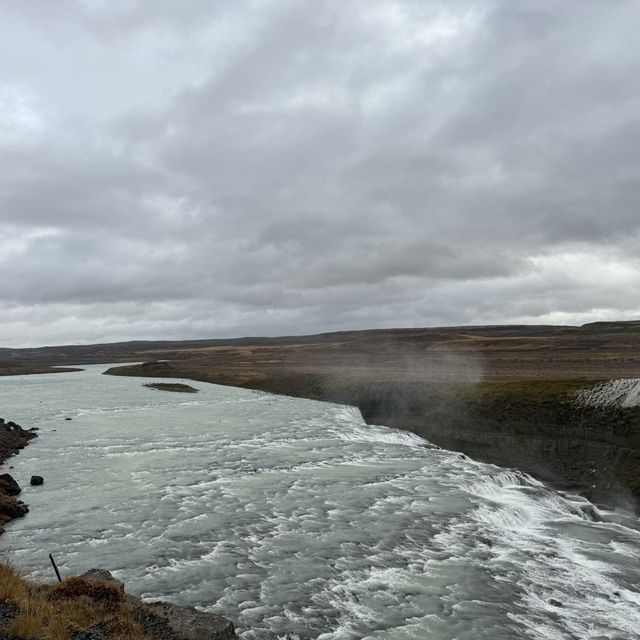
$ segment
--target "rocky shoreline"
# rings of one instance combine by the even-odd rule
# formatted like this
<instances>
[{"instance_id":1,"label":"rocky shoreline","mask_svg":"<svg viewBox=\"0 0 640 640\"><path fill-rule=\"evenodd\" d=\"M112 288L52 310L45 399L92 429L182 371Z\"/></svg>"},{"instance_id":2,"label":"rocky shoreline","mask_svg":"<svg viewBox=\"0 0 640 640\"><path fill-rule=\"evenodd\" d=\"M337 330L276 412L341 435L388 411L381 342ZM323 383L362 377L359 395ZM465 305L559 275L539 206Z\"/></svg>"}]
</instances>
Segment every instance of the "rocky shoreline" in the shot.
<instances>
[{"instance_id":1,"label":"rocky shoreline","mask_svg":"<svg viewBox=\"0 0 640 640\"><path fill-rule=\"evenodd\" d=\"M122 606L118 616L118 625L122 624L122 613L126 623L134 625L141 634L130 637L152 640L233 640L237 638L233 623L221 615L205 613L191 607L179 606L163 602L145 603L140 599L124 592L124 585L104 570L93 569L81 576L64 581L62 585L71 583L83 590L79 597L83 599L82 606L99 609L100 601L92 602L92 594L103 592L91 588L91 584L110 585L122 593ZM45 585L32 585L15 575L26 586L19 599L12 600L4 584L0 584L0 640L22 640L53 637L44 622L28 635L21 635L14 630L21 628L21 616L29 616L24 612L33 610L33 602L26 604L25 593L37 594L48 589ZM2 473L0 477L0 536L4 531L3 525L28 513L28 506L15 497L21 493L21 488L9 473ZM0 418L0 464L23 449L37 434L35 429L25 429L14 422ZM124 637L119 630L101 622L84 629L77 629L68 636L71 640L116 640ZM33 476L31 484L38 480L40 476ZM12 571L7 567L0 564L0 569ZM24 625L34 627L27 620ZM5 634L6 629L12 630L9 635Z\"/></svg>"},{"instance_id":2,"label":"rocky shoreline","mask_svg":"<svg viewBox=\"0 0 640 640\"><path fill-rule=\"evenodd\" d=\"M147 603L125 592L124 584L103 569L92 569L79 576L74 576L55 584L36 584L21 578L12 567L0 564L0 574L5 584L0 584L0 640L43 640L53 638L68 638L72 640L178 640L237 640L233 622L220 615L198 611L194 608L162 602Z\"/></svg>"},{"instance_id":3,"label":"rocky shoreline","mask_svg":"<svg viewBox=\"0 0 640 640\"><path fill-rule=\"evenodd\" d=\"M21 492L21 488L9 473L0 474L0 536L4 531L4 525L14 519L24 516L28 511L28 506L16 498ZM12 421L6 421L0 417L0 464L26 446L37 435L34 429L25 429Z\"/></svg>"}]
</instances>

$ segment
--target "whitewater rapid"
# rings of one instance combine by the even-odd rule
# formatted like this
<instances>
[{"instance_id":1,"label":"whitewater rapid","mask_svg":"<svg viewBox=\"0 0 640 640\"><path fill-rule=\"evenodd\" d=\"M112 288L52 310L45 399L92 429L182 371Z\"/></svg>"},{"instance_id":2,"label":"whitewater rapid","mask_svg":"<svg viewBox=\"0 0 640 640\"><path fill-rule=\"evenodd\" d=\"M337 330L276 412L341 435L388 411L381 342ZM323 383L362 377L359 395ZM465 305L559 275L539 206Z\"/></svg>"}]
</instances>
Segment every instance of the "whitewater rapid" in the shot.
<instances>
[{"instance_id":1,"label":"whitewater rapid","mask_svg":"<svg viewBox=\"0 0 640 640\"><path fill-rule=\"evenodd\" d=\"M626 408L640 406L640 379L634 378L628 378L626 379L615 379L603 382L580 391L578 394L578 398L584 405L604 408L605 407L619 407Z\"/></svg>"},{"instance_id":2,"label":"whitewater rapid","mask_svg":"<svg viewBox=\"0 0 640 640\"><path fill-rule=\"evenodd\" d=\"M495 640L524 638L561 640L636 639L640 628L640 531L631 515L599 512L583 498L559 495L525 474L470 460L460 453L436 449L414 434L365 424L355 408L198 383L198 396L159 392L141 387L148 380L102 376L103 364L79 373L0 378L0 404L6 417L41 429L40 437L10 462L32 513L10 525L0 540L0 549L33 577L52 578L46 554L53 552L65 576L97 566L111 570L135 595L192 605L231 617L243 640L272 640L285 637L328 640L383 639ZM28 477L35 473L45 476L45 487L28 487Z\"/></svg>"}]
</instances>

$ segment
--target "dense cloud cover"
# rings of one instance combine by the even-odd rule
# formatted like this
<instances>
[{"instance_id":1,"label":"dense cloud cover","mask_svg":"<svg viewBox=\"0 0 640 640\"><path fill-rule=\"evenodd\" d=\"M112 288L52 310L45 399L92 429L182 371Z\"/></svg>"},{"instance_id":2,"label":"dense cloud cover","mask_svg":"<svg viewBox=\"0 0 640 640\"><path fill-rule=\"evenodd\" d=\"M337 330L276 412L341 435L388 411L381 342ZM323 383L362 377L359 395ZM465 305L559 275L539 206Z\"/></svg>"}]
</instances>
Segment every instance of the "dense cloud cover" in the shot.
<instances>
[{"instance_id":1,"label":"dense cloud cover","mask_svg":"<svg viewBox=\"0 0 640 640\"><path fill-rule=\"evenodd\" d=\"M142 338L182 338L303 333L348 328L523 322L568 323L640 316L640 39L640 4L635 0L518 0L237 0L233 2L144 0L0 0L3 53L0 60L0 347Z\"/></svg>"}]
</instances>

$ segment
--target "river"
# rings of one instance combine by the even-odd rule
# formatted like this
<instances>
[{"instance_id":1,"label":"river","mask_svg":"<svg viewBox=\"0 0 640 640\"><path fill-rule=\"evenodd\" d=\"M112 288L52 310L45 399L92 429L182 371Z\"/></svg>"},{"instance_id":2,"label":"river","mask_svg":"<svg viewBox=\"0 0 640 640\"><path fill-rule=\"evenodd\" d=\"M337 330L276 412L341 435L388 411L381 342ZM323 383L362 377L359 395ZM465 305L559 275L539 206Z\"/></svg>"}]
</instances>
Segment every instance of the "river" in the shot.
<instances>
[{"instance_id":1,"label":"river","mask_svg":"<svg viewBox=\"0 0 640 640\"><path fill-rule=\"evenodd\" d=\"M0 378L0 416L40 429L38 439L5 464L24 489L21 498L30 505L31 513L8 526L0 547L28 576L52 579L47 553L53 553L64 576L101 566L125 582L128 591L150 600L161 599L223 614L233 620L243 640L273 640L284 637L327 640L384 639L392 640L637 639L640 631L640 533L637 521L625 513L601 512L604 522L592 521L586 499L558 494L523 473L473 461L460 453L433 448L415 435L381 426L366 426L356 408L200 383L194 396L143 388L144 379L101 375L108 365L92 365L81 372ZM43 487L28 487L32 473L46 478Z\"/></svg>"}]
</instances>

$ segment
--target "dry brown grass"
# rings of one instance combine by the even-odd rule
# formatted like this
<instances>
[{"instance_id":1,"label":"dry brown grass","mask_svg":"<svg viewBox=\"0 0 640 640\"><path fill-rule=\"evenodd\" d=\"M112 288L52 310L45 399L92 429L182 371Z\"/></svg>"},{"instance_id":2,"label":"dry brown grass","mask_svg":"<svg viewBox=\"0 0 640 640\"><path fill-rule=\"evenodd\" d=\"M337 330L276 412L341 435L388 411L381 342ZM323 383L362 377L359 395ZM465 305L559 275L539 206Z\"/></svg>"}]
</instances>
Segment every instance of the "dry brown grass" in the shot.
<instances>
[{"instance_id":1,"label":"dry brown grass","mask_svg":"<svg viewBox=\"0 0 640 640\"><path fill-rule=\"evenodd\" d=\"M50 604L38 598L33 598L21 604L21 613L8 627L8 632L19 637L31 640L69 640L69 628L66 622Z\"/></svg>"},{"instance_id":2,"label":"dry brown grass","mask_svg":"<svg viewBox=\"0 0 640 640\"><path fill-rule=\"evenodd\" d=\"M130 618L124 616L120 616L110 620L105 624L105 628L112 634L115 640L146 640L149 638L143 632L139 624Z\"/></svg>"},{"instance_id":3,"label":"dry brown grass","mask_svg":"<svg viewBox=\"0 0 640 640\"><path fill-rule=\"evenodd\" d=\"M28 589L25 581L11 564L5 561L0 566L0 601L7 601L19 605L28 599Z\"/></svg>"},{"instance_id":4,"label":"dry brown grass","mask_svg":"<svg viewBox=\"0 0 640 640\"><path fill-rule=\"evenodd\" d=\"M5 628L0 627L0 635L4 632L31 640L69 640L73 632L98 625L108 631L114 640L148 640L138 623L133 620L123 594L117 586L104 581L89 581L79 577L72 577L54 585L39 585L23 579L10 563L3 561L0 565L0 601L8 601L20 607L20 614Z\"/></svg>"},{"instance_id":5,"label":"dry brown grass","mask_svg":"<svg viewBox=\"0 0 640 640\"><path fill-rule=\"evenodd\" d=\"M117 586L104 581L88 581L81 577L71 577L49 588L46 595L47 600L51 602L63 602L80 598L87 598L99 605L106 610L112 611L116 611L124 601L124 595Z\"/></svg>"}]
</instances>

